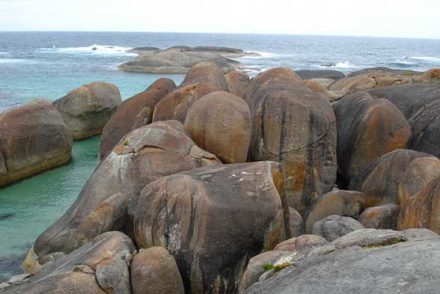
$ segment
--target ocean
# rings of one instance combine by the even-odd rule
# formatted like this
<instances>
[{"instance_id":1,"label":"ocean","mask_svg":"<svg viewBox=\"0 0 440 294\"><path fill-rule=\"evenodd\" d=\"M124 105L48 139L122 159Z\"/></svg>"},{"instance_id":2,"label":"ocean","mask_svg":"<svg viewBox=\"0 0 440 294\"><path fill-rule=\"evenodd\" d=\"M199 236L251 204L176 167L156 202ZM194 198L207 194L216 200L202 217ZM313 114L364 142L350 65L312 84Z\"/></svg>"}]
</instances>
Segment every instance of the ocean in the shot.
<instances>
[{"instance_id":1,"label":"ocean","mask_svg":"<svg viewBox=\"0 0 440 294\"><path fill-rule=\"evenodd\" d=\"M94 81L104 81L113 83L119 87L123 100L143 90L159 77L168 76L178 83L183 79L183 75L164 75L129 73L117 71L117 65L134 58L135 54L127 52L130 48L144 46L164 48L179 45L195 46L199 45L232 47L259 53L261 56L249 56L238 59L249 69L251 76L271 67L286 66L295 69L331 69L347 72L378 66L399 69L423 71L433 67L440 67L440 40L321 36L259 35L225 34L139 33L83 32L0 32L0 110L22 104L36 97L42 97L52 101L65 95L69 90ZM22 181L6 188L0 189L0 282L13 274L18 273L20 260L37 236L63 213L75 199L96 165L99 137L74 143L73 160L67 165Z\"/></svg>"}]
</instances>

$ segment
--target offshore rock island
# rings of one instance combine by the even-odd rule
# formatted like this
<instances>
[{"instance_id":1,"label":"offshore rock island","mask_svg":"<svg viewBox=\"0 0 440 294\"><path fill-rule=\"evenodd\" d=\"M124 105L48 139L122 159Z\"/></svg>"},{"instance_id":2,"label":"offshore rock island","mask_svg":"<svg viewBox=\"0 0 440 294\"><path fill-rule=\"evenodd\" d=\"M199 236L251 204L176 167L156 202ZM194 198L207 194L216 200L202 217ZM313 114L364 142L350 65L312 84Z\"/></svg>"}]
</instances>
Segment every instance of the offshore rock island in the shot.
<instances>
[{"instance_id":1,"label":"offshore rock island","mask_svg":"<svg viewBox=\"0 0 440 294\"><path fill-rule=\"evenodd\" d=\"M130 72L152 73L161 74L184 74L194 65L201 62L207 61L216 63L225 73L239 66L239 62L233 59L245 56L255 56L259 53L254 53L246 52L240 49L220 47L204 46L191 47L185 46L176 46L162 50L152 47L144 47L134 48L128 51L140 55L133 60L122 64L118 66L119 70Z\"/></svg>"},{"instance_id":2,"label":"offshore rock island","mask_svg":"<svg viewBox=\"0 0 440 294\"><path fill-rule=\"evenodd\" d=\"M100 134L99 164L70 208L36 239L23 261L24 274L0 283L0 293L136 293L437 293L440 287L436 278L440 272L440 159L440 69L418 72L375 68L347 74L335 71L296 71L285 67L271 68L251 78L228 59L247 53L226 48L199 47L162 49L137 47L138 59L120 66L121 70L187 73L181 84L161 77L143 91L122 102L119 89L110 83L96 82L79 87L53 103L40 100L0 112L0 185L10 185L23 178L64 163L70 158L72 141ZM30 126L21 124L22 116L35 131L28 135ZM30 109L39 116L28 119Z\"/></svg>"}]
</instances>

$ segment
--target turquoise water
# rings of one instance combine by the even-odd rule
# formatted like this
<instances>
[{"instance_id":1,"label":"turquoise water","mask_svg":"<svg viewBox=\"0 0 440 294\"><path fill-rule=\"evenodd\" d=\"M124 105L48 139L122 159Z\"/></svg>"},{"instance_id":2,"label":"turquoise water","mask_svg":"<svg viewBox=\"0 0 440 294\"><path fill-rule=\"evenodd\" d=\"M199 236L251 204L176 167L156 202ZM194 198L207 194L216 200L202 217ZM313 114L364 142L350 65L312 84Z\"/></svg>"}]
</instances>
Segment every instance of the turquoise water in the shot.
<instances>
[{"instance_id":1,"label":"turquoise water","mask_svg":"<svg viewBox=\"0 0 440 294\"><path fill-rule=\"evenodd\" d=\"M75 142L73 148L73 159L69 164L32 177L0 190L0 280L9 273L17 272L16 263L10 266L11 260L20 259L24 253L32 244L38 236L42 232L58 218L74 201L85 183L93 171L97 163L97 154L99 143L99 137L95 137L83 141Z\"/></svg>"}]
</instances>

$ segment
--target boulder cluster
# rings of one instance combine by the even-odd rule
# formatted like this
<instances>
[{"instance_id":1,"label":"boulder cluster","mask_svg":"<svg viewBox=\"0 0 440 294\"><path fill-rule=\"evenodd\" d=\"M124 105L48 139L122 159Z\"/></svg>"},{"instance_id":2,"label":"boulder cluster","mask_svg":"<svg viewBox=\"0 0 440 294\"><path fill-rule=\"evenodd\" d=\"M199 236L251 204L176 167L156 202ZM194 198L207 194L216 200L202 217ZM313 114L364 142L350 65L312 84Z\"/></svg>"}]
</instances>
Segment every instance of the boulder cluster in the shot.
<instances>
[{"instance_id":1,"label":"boulder cluster","mask_svg":"<svg viewBox=\"0 0 440 294\"><path fill-rule=\"evenodd\" d=\"M95 82L73 91L53 104L31 104L23 107L39 107L52 114L49 131L66 136L67 151L71 145L71 137L79 139L102 132L99 154L100 162L73 205L36 240L23 262L23 268L29 276L4 286L2 293L334 293L438 293L436 277L440 271L440 153L440 84L434 69L426 73L405 73L376 69L345 75L335 72L294 71L287 68L272 68L251 79L244 73L233 71L226 73L215 63L203 62L193 66L179 87L168 79L159 79L147 89L121 103L119 92L114 86ZM7 148L11 143L16 148L18 140L10 143L0 135L0 180L6 160L13 160ZM9 116L25 115L11 111L0 116L1 124Z\"/></svg>"}]
</instances>

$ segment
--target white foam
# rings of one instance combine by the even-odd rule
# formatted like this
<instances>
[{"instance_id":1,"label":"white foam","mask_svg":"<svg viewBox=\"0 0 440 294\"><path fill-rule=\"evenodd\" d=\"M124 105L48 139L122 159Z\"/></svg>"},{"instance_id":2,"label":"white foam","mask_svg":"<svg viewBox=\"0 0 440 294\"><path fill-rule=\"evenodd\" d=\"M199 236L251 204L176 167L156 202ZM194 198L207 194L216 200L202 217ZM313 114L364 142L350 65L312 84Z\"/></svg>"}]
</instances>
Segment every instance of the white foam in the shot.
<instances>
[{"instance_id":1,"label":"white foam","mask_svg":"<svg viewBox=\"0 0 440 294\"><path fill-rule=\"evenodd\" d=\"M99 45L95 44L90 46L84 47L77 47L55 48L57 47L51 48L43 48L40 50L47 52L51 52L69 54L104 55L116 55L133 56L137 56L137 54L128 52L127 51L133 48L131 47L126 47L106 45Z\"/></svg>"},{"instance_id":2,"label":"white foam","mask_svg":"<svg viewBox=\"0 0 440 294\"><path fill-rule=\"evenodd\" d=\"M29 63L27 64L38 63L34 60L24 59L20 59L4 58L0 58L0 64L6 64L23 63Z\"/></svg>"},{"instance_id":3,"label":"white foam","mask_svg":"<svg viewBox=\"0 0 440 294\"><path fill-rule=\"evenodd\" d=\"M346 62L339 62L335 64L331 63L326 64L322 64L317 67L321 68L332 68L349 69L356 68L356 66L355 66L348 61L344 61Z\"/></svg>"},{"instance_id":4,"label":"white foam","mask_svg":"<svg viewBox=\"0 0 440 294\"><path fill-rule=\"evenodd\" d=\"M408 57L405 59L409 59L421 61L425 61L435 63L440 63L440 57L424 56L415 56L411 57Z\"/></svg>"},{"instance_id":5,"label":"white foam","mask_svg":"<svg viewBox=\"0 0 440 294\"><path fill-rule=\"evenodd\" d=\"M335 63L337 64L333 67L338 68L354 68L354 64L353 66L349 61L346 61L344 62Z\"/></svg>"},{"instance_id":6,"label":"white foam","mask_svg":"<svg viewBox=\"0 0 440 294\"><path fill-rule=\"evenodd\" d=\"M6 55L10 53L6 52L0 51L0 55Z\"/></svg>"},{"instance_id":7,"label":"white foam","mask_svg":"<svg viewBox=\"0 0 440 294\"><path fill-rule=\"evenodd\" d=\"M245 52L248 53L252 55L247 55L240 58L247 59L268 59L277 57L278 55L274 53L261 51L249 51Z\"/></svg>"}]
</instances>

